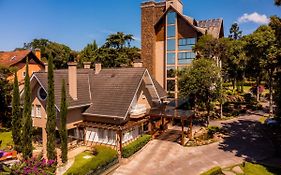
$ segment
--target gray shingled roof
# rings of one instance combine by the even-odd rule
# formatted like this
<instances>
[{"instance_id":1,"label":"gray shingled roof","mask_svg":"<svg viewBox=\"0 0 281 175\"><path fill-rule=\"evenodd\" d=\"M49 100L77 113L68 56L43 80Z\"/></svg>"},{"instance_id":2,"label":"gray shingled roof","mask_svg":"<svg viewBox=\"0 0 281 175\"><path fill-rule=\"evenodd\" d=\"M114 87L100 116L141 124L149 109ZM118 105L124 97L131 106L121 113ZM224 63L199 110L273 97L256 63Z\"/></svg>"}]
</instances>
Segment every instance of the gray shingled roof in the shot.
<instances>
[{"instance_id":1,"label":"gray shingled roof","mask_svg":"<svg viewBox=\"0 0 281 175\"><path fill-rule=\"evenodd\" d=\"M78 100L73 100L68 93L67 93L67 97L68 103L70 108L81 106L89 106L83 114L91 115L109 117L115 117L124 118L138 89L140 83L144 74L147 70L144 68L121 68L117 69L102 69L99 74L95 74L92 69L77 69L78 93ZM68 70L54 70L55 92L55 103L59 109L60 104L61 90L62 80L65 79L67 91L68 92L69 88L68 81ZM47 90L47 72L38 72L33 75L38 79L40 84ZM156 90L160 97L166 97L166 93L162 87L154 80L153 80Z\"/></svg>"}]
</instances>

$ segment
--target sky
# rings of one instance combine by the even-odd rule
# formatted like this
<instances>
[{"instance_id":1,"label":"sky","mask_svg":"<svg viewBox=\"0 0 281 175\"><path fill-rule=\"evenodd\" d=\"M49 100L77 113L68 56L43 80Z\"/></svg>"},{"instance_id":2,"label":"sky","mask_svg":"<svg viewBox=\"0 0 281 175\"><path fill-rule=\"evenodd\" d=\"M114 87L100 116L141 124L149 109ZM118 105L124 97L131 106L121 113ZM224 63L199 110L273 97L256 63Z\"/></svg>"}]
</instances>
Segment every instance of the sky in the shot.
<instances>
[{"instance_id":1,"label":"sky","mask_svg":"<svg viewBox=\"0 0 281 175\"><path fill-rule=\"evenodd\" d=\"M60 43L66 44L72 49L78 51L82 49L88 44L96 40L98 45L102 45L109 34L119 32L123 32L127 34L133 34L135 38L133 45L140 47L141 33L141 13L140 4L145 0L0 0L0 51L14 50L15 48L22 47L24 43L29 42L36 38L45 38ZM184 14L199 20L214 18L224 18L224 24L225 34L227 37L231 23L238 22L243 34L249 34L263 24L267 24L270 16L274 15L281 16L281 7L274 6L273 0L182 0L184 7Z\"/></svg>"}]
</instances>

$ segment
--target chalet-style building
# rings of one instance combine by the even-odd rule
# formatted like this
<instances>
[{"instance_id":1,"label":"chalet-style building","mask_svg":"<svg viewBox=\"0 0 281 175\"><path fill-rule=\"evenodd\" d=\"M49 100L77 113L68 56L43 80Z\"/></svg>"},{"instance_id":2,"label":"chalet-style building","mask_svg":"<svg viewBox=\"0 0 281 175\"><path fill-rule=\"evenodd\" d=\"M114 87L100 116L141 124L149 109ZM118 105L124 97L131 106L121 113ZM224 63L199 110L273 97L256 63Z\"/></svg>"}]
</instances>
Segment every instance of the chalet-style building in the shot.
<instances>
[{"instance_id":1,"label":"chalet-style building","mask_svg":"<svg viewBox=\"0 0 281 175\"><path fill-rule=\"evenodd\" d=\"M166 94L165 90L151 77L149 71L145 68L141 67L141 63L135 63L135 67L131 68L101 69L101 64L96 64L95 69L90 69L90 63L84 63L84 69L77 69L77 63L72 62L68 64L68 69L54 71L55 106L57 113L57 126L59 126L61 91L63 79L66 83L67 99L68 106L67 125L69 138L73 138L82 141L86 144L93 144L97 143L110 145L119 148L125 143L137 137L148 130L148 121L147 117L151 111L159 109ZM46 153L46 141L47 143L46 126L47 119L46 108L47 91L48 83L47 72L35 72L31 78L32 104L32 114L34 127L42 128L42 135L43 149Z\"/></svg>"},{"instance_id":2,"label":"chalet-style building","mask_svg":"<svg viewBox=\"0 0 281 175\"><path fill-rule=\"evenodd\" d=\"M188 66L197 55L191 49L202 35L209 34L216 38L224 37L223 19L197 20L183 14L183 5L181 0L166 0L160 2L148 1L141 4L141 33L141 57L144 65L159 83L168 93L171 98L178 98L177 75L175 74L175 70Z\"/></svg>"},{"instance_id":3,"label":"chalet-style building","mask_svg":"<svg viewBox=\"0 0 281 175\"><path fill-rule=\"evenodd\" d=\"M29 76L31 76L33 72L44 70L44 64L41 60L41 53L39 49L38 49L33 52L29 50L19 50L8 52L0 52L0 65L6 67L15 67L17 70L17 75L19 83L20 90L24 89L23 88L24 78L26 74L25 70L26 68L26 59L28 59L29 72ZM9 77L8 76L8 80L13 80L14 76L13 75Z\"/></svg>"}]
</instances>

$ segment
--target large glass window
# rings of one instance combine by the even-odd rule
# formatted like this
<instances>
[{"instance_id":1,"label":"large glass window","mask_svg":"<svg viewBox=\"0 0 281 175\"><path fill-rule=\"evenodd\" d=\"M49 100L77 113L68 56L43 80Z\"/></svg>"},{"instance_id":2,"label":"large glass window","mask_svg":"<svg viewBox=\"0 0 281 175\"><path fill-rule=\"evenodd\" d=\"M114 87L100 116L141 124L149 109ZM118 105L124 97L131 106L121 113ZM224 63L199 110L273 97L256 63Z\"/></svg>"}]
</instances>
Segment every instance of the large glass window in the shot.
<instances>
[{"instance_id":1,"label":"large glass window","mask_svg":"<svg viewBox=\"0 0 281 175\"><path fill-rule=\"evenodd\" d=\"M174 51L175 49L175 39L168 39L167 42L167 50L170 51Z\"/></svg>"},{"instance_id":2,"label":"large glass window","mask_svg":"<svg viewBox=\"0 0 281 175\"><path fill-rule=\"evenodd\" d=\"M175 68L174 66L171 66L167 67L167 77L170 78L174 78L176 73Z\"/></svg>"},{"instance_id":3,"label":"large glass window","mask_svg":"<svg viewBox=\"0 0 281 175\"><path fill-rule=\"evenodd\" d=\"M167 13L167 20L168 24L175 24L176 20L176 13L172 11L171 11Z\"/></svg>"},{"instance_id":4,"label":"large glass window","mask_svg":"<svg viewBox=\"0 0 281 175\"><path fill-rule=\"evenodd\" d=\"M167 26L167 36L168 38L173 37L175 37L175 32L176 34L175 29L175 25L171 25L173 26Z\"/></svg>"},{"instance_id":5,"label":"large glass window","mask_svg":"<svg viewBox=\"0 0 281 175\"><path fill-rule=\"evenodd\" d=\"M175 53L168 53L167 56L167 64L172 65L170 64L174 65L175 63Z\"/></svg>"},{"instance_id":6,"label":"large glass window","mask_svg":"<svg viewBox=\"0 0 281 175\"><path fill-rule=\"evenodd\" d=\"M195 44L196 42L196 38L182 38L184 39L179 39L178 42L178 46L179 50L192 50L192 48Z\"/></svg>"},{"instance_id":7,"label":"large glass window","mask_svg":"<svg viewBox=\"0 0 281 175\"><path fill-rule=\"evenodd\" d=\"M175 80L167 80L167 91L175 91Z\"/></svg>"},{"instance_id":8,"label":"large glass window","mask_svg":"<svg viewBox=\"0 0 281 175\"><path fill-rule=\"evenodd\" d=\"M178 53L178 63L181 64L190 64L195 57L195 54L192 52L182 52Z\"/></svg>"}]
</instances>

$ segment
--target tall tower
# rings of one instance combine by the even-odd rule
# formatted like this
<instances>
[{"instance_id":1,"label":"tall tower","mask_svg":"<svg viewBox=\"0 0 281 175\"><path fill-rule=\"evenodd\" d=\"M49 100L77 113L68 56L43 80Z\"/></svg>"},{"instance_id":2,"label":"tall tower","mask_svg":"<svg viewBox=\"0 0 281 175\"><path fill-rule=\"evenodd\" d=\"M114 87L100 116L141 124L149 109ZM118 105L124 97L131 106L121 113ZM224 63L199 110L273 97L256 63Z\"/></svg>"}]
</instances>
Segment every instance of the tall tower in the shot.
<instances>
[{"instance_id":1,"label":"tall tower","mask_svg":"<svg viewBox=\"0 0 281 175\"><path fill-rule=\"evenodd\" d=\"M166 90L171 98L179 98L178 78L176 72L176 71L190 65L192 61L196 56L192 49L199 37L207 33L212 35L217 38L223 36L223 23L222 19L217 19L198 21L183 14L183 5L181 0L166 0L158 2L152 1L145 2L141 4L141 57L143 62L143 66L147 68L160 85Z\"/></svg>"}]
</instances>

